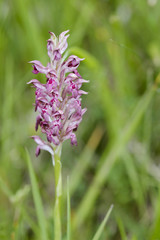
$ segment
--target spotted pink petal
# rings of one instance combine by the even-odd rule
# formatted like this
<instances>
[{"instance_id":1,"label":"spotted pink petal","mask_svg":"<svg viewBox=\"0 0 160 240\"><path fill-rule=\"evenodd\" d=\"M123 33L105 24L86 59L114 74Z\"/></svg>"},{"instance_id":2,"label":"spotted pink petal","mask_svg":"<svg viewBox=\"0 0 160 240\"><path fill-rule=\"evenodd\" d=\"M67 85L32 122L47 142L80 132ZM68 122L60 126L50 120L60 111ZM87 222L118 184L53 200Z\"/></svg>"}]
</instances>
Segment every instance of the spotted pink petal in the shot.
<instances>
[{"instance_id":1,"label":"spotted pink petal","mask_svg":"<svg viewBox=\"0 0 160 240\"><path fill-rule=\"evenodd\" d=\"M32 136L32 137L34 140L38 145L36 151L36 156L38 156L40 152L40 149L46 150L47 151L51 154L52 158L52 162L54 166L54 153L53 149L50 144L44 141L43 142L39 136Z\"/></svg>"},{"instance_id":2,"label":"spotted pink petal","mask_svg":"<svg viewBox=\"0 0 160 240\"><path fill-rule=\"evenodd\" d=\"M32 65L34 69L33 71L37 71L43 74L47 74L51 69L48 67L44 67L41 63L42 62L36 60L28 62L34 64Z\"/></svg>"}]
</instances>

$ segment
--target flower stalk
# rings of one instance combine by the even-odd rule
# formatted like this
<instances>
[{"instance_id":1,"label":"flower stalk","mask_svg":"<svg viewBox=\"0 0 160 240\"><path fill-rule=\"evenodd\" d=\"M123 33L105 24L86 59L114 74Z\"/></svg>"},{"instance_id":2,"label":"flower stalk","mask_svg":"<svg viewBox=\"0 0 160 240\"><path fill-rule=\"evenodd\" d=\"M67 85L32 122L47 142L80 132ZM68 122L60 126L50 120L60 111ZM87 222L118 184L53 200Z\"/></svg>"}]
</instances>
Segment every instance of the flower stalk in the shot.
<instances>
[{"instance_id":1,"label":"flower stalk","mask_svg":"<svg viewBox=\"0 0 160 240\"><path fill-rule=\"evenodd\" d=\"M62 179L61 168L62 170L61 162L60 157L61 159L61 150L62 146L60 144L55 150L54 158L55 162L54 170L55 178L55 200L54 217L54 235L56 240L61 240L62 236L61 229L61 205L62 187Z\"/></svg>"}]
</instances>

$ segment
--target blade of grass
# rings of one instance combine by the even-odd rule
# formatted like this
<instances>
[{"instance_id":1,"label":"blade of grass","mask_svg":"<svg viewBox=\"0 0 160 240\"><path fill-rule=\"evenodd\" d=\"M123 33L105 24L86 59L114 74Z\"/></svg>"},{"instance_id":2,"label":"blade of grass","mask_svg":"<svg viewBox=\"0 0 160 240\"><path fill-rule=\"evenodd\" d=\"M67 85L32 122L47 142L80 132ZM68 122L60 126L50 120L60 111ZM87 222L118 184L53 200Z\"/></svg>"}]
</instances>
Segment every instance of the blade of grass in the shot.
<instances>
[{"instance_id":1,"label":"blade of grass","mask_svg":"<svg viewBox=\"0 0 160 240\"><path fill-rule=\"evenodd\" d=\"M70 200L70 193L69 190L70 192L69 187L69 177L67 177L67 240L71 240L71 215Z\"/></svg>"},{"instance_id":2,"label":"blade of grass","mask_svg":"<svg viewBox=\"0 0 160 240\"><path fill-rule=\"evenodd\" d=\"M118 135L114 142L110 145L110 149L106 148L103 154L102 153L102 158L100 161L104 162L103 163L98 170L88 191L81 203L75 215L74 222L74 227L79 226L87 217L92 209L94 205L95 201L99 194L102 186L106 180L109 174L111 169L120 155L121 155L129 139L130 139L141 120L143 115L147 108L149 103L153 96L157 87L155 84L150 90L146 92L137 105L133 114L126 125L125 126L120 135Z\"/></svg>"},{"instance_id":3,"label":"blade of grass","mask_svg":"<svg viewBox=\"0 0 160 240\"><path fill-rule=\"evenodd\" d=\"M151 138L152 134L153 126L152 127L153 121L153 100L152 100L149 107L148 108L144 116L144 120L143 133L143 142L144 142L147 154L151 155L150 154L150 149L152 137ZM149 70L148 69L147 76L147 88L149 89L152 83L153 79L153 73ZM147 159L146 157L146 165L147 165L149 158Z\"/></svg>"},{"instance_id":4,"label":"blade of grass","mask_svg":"<svg viewBox=\"0 0 160 240\"><path fill-rule=\"evenodd\" d=\"M35 206L38 220L41 233L41 238L42 240L46 240L48 239L46 229L46 219L44 213L42 201L39 190L37 181L33 167L31 161L29 154L26 148L26 159L28 167L30 178L31 180L32 192Z\"/></svg>"},{"instance_id":5,"label":"blade of grass","mask_svg":"<svg viewBox=\"0 0 160 240\"><path fill-rule=\"evenodd\" d=\"M31 228L37 238L35 239L38 239L39 231L39 226L37 226L36 222L34 220L30 215L30 209L26 208L29 206L24 207L22 210L23 212L24 224L26 221L29 226L29 228Z\"/></svg>"},{"instance_id":6,"label":"blade of grass","mask_svg":"<svg viewBox=\"0 0 160 240\"><path fill-rule=\"evenodd\" d=\"M127 48L127 45L130 44L129 40L125 38L125 36L123 33L123 29L121 21L115 20L117 21L112 21L108 28L111 28L109 32L112 32L106 42L106 54L108 54L108 57L111 64L110 64L114 80L116 95L119 100L119 104L122 100L124 106L124 103L128 103L128 101L124 101L126 97L130 98L135 95L135 87L136 87L135 83L135 79L133 79L133 75L131 71L130 67L128 63L129 55L133 57L135 57L134 49L133 51L131 46L131 48ZM116 41L112 40L112 37L117 40ZM130 76L129 81L128 80L128 76ZM124 44L119 44L119 43L123 43Z\"/></svg>"},{"instance_id":7,"label":"blade of grass","mask_svg":"<svg viewBox=\"0 0 160 240\"><path fill-rule=\"evenodd\" d=\"M17 8L17 13L22 22L23 26L23 31L25 31L27 42L28 46L30 47L30 51L32 50L36 55L38 57L40 56L45 58L45 54L44 56L45 50L43 40L40 29L40 24L36 21L35 16L35 14L31 11L29 11L29 4L32 2L24 0L23 2L19 0L15 0L17 1L14 1L14 6L16 10Z\"/></svg>"},{"instance_id":8,"label":"blade of grass","mask_svg":"<svg viewBox=\"0 0 160 240\"><path fill-rule=\"evenodd\" d=\"M137 237L136 236L132 236L131 240L137 240Z\"/></svg>"},{"instance_id":9,"label":"blade of grass","mask_svg":"<svg viewBox=\"0 0 160 240\"><path fill-rule=\"evenodd\" d=\"M160 229L159 231L160 227L160 184L159 187L159 192L156 203L155 204L155 208L154 206L155 210L154 209L155 214L154 217L151 231L150 235L149 240L153 240L158 239L156 240L160 239Z\"/></svg>"},{"instance_id":10,"label":"blade of grass","mask_svg":"<svg viewBox=\"0 0 160 240\"><path fill-rule=\"evenodd\" d=\"M131 187L132 187L133 195L138 205L139 209L140 212L144 210L145 204L144 195L144 191L141 185L142 185L138 175L136 167L134 163L134 159L132 155L126 151L125 151L122 157L123 158L123 162L125 166L127 174L128 175Z\"/></svg>"},{"instance_id":11,"label":"blade of grass","mask_svg":"<svg viewBox=\"0 0 160 240\"><path fill-rule=\"evenodd\" d=\"M76 20L73 29L72 39L71 43L77 43L75 44L82 42L83 39L89 26L90 21L94 13L96 7L95 4L92 3L88 1L84 1L84 3L80 5L81 7L80 14L78 15L77 22Z\"/></svg>"},{"instance_id":12,"label":"blade of grass","mask_svg":"<svg viewBox=\"0 0 160 240\"><path fill-rule=\"evenodd\" d=\"M13 74L14 70L14 62L11 56L9 55L8 54L5 65L5 79L3 89L2 95L3 93L3 98L1 110L1 125L3 126L1 129L1 144L2 142L1 149L1 159L4 163L4 171L8 171L9 165L9 161L5 160L8 158L8 149L12 148L11 147L14 135L12 133L13 124L12 122L13 104L14 94L13 96L14 83L13 85L14 78Z\"/></svg>"},{"instance_id":13,"label":"blade of grass","mask_svg":"<svg viewBox=\"0 0 160 240\"><path fill-rule=\"evenodd\" d=\"M119 216L117 219L118 227L120 232L121 238L123 240L127 240L127 238L125 230L124 225L121 219L120 218Z\"/></svg>"},{"instance_id":14,"label":"blade of grass","mask_svg":"<svg viewBox=\"0 0 160 240\"><path fill-rule=\"evenodd\" d=\"M91 239L94 240L99 240L103 232L103 230L108 220L113 208L113 205L111 205L104 219L100 225L93 238Z\"/></svg>"}]
</instances>

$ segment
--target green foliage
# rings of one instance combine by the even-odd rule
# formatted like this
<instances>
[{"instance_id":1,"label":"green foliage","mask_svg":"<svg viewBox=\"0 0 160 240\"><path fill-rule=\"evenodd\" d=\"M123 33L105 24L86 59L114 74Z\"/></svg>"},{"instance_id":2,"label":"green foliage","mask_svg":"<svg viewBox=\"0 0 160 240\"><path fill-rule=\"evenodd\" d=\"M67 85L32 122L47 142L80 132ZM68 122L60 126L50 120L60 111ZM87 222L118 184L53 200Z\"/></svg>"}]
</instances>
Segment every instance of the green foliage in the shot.
<instances>
[{"instance_id":1,"label":"green foliage","mask_svg":"<svg viewBox=\"0 0 160 240\"><path fill-rule=\"evenodd\" d=\"M102 235L105 225L107 222L112 210L113 206L112 204L108 211L104 219L100 225L94 236L92 240L99 240L101 235Z\"/></svg>"},{"instance_id":2,"label":"green foliage","mask_svg":"<svg viewBox=\"0 0 160 240\"><path fill-rule=\"evenodd\" d=\"M70 191L69 186L69 176L67 179L67 240L71 240L71 215L70 200L70 196L69 189Z\"/></svg>"},{"instance_id":3,"label":"green foliage","mask_svg":"<svg viewBox=\"0 0 160 240\"><path fill-rule=\"evenodd\" d=\"M46 219L44 213L42 201L40 194L38 185L34 171L30 157L28 151L26 151L26 158L29 172L31 181L32 191L34 202L36 210L38 220L39 224L39 228L41 232L41 239L45 240L49 239L47 238L46 225Z\"/></svg>"},{"instance_id":4,"label":"green foliage","mask_svg":"<svg viewBox=\"0 0 160 240\"><path fill-rule=\"evenodd\" d=\"M34 77L31 71L30 60L41 59L43 65L47 63L46 41L49 36L48 31L53 31L57 35L62 31L70 29L69 47L68 54L75 54L86 59L80 66L80 74L91 81L83 87L90 93L83 97L83 107L87 106L88 110L77 132L78 138L78 147L71 147L69 142L64 144L62 152L63 186L62 209L62 220L63 236L71 240L92 239L96 231L105 218L106 209L114 203L114 209L100 237L103 240L107 239L116 240L122 239L141 240L155 240L160 238L160 195L159 191L160 125L160 99L159 92L160 46L159 23L160 1L152 0L133 1L99 0L74 0L47 0L22 0L1 0L0 5L0 108L0 165L0 239L24 240L53 239L54 172L49 154L42 152L37 160L34 154L36 145L28 136L35 135L34 125L36 116L32 104L34 100L34 94L26 83ZM30 156L24 150L25 146L29 150ZM43 82L45 80L38 75L36 77ZM67 188L67 175L70 180Z\"/></svg>"}]
</instances>

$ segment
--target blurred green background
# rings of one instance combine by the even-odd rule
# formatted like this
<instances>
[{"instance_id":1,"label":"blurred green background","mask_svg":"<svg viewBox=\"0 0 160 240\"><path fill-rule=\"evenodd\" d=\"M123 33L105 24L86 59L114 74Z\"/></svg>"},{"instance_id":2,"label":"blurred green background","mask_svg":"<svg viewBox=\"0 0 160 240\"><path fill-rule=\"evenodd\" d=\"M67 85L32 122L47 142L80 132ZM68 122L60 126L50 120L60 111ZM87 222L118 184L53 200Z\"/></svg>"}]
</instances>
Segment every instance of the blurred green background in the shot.
<instances>
[{"instance_id":1,"label":"blurred green background","mask_svg":"<svg viewBox=\"0 0 160 240\"><path fill-rule=\"evenodd\" d=\"M64 30L70 29L69 46L68 52L86 58L81 64L79 70L84 79L89 79L90 83L82 88L90 93L83 97L83 106L89 108L77 132L78 142L78 147L72 147L69 142L64 143L62 155L64 199L62 218L64 236L66 231L66 178L70 175L70 193L71 197L73 240L91 239L111 204L114 204L114 208L100 240L138 240L160 240L160 169L159 165L160 153L160 98L158 84L160 77L157 77L160 69L160 34L159 30L160 16L160 0L154 0L64 0L11 0L1 1L0 1L0 162L0 240L40 239L36 213L31 190L28 170L26 160L25 147L29 151L37 177L45 211L50 239L53 239L52 213L54 194L54 173L49 153L43 152L37 159L34 154L36 145L29 137L36 134L34 128L36 115L33 108L34 92L26 83L35 77L32 73L32 67L27 63L32 60L39 60L45 65L48 60L46 48L46 41L49 37L49 30L58 35ZM39 80L43 81L40 75Z\"/></svg>"}]
</instances>

